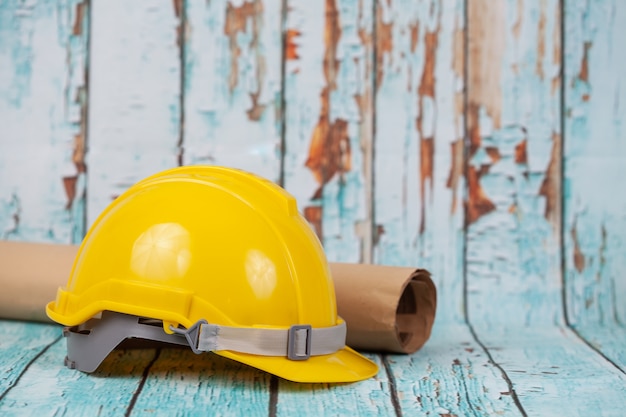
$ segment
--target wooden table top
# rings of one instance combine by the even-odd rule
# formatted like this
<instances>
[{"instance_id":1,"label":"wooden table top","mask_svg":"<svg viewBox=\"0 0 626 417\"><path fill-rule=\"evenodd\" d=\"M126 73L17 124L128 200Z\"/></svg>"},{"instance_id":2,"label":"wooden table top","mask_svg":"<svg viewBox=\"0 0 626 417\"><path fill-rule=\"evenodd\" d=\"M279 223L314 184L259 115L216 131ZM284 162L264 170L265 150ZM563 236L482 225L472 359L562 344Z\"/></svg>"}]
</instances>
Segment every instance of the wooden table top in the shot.
<instances>
[{"instance_id":1,"label":"wooden table top","mask_svg":"<svg viewBox=\"0 0 626 417\"><path fill-rule=\"evenodd\" d=\"M87 374L66 368L62 363L67 350L60 326L16 321L0 321L0 415L72 416L165 415L222 415L375 416L482 416L492 415L515 416L535 415L623 416L626 403L626 375L623 370L626 363L626 331L622 328L595 332L611 357L599 351L569 328L557 326L541 328L492 328L494 339L487 345L472 335L473 329L462 323L436 323L431 339L421 350L411 355L365 353L381 367L378 375L365 381L349 384L300 384L290 382L214 354L195 355L188 349L163 347L115 350L94 374Z\"/></svg>"}]
</instances>

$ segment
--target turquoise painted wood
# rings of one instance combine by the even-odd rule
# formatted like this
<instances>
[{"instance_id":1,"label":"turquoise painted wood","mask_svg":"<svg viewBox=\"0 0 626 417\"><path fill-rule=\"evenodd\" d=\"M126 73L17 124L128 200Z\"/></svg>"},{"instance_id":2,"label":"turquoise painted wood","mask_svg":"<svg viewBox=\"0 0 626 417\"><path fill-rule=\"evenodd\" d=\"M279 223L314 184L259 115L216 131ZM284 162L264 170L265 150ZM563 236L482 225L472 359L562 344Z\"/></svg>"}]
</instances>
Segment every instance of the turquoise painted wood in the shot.
<instances>
[{"instance_id":1,"label":"turquoise painted wood","mask_svg":"<svg viewBox=\"0 0 626 417\"><path fill-rule=\"evenodd\" d=\"M225 164L247 169L278 182L298 198L299 207L323 241L329 259L423 266L431 271L439 292L438 315L430 342L414 355L367 354L382 366L378 376L357 384L294 384L214 355L197 356L183 349L117 350L93 376L63 368L64 343L58 326L0 321L0 415L272 415L575 415L622 416L626 403L626 291L624 246L626 205L616 179L626 159L624 140L626 54L619 45L626 36L626 6L620 0L323 0L240 0L159 2L7 0L0 2L0 239L78 243L86 228L112 199L141 177L180 164Z\"/></svg>"},{"instance_id":2,"label":"turquoise painted wood","mask_svg":"<svg viewBox=\"0 0 626 417\"><path fill-rule=\"evenodd\" d=\"M560 2L507 2L474 2L469 2L468 132L470 141L467 174L469 189L467 207L467 294L469 319L477 337L510 381L514 396L521 409L530 415L589 415L601 413L618 415L617 409L601 410L610 401L625 402L625 374L592 350L567 326L563 316L560 238L561 210L561 133L560 84L561 25Z\"/></svg>"},{"instance_id":3,"label":"turquoise painted wood","mask_svg":"<svg viewBox=\"0 0 626 417\"><path fill-rule=\"evenodd\" d=\"M355 2L350 0L318 2L291 0L287 2L286 52L285 57L285 132L284 185L299 201L302 212L314 227L324 246L331 261L357 262L371 260L371 178L373 106L373 0Z\"/></svg>"},{"instance_id":4,"label":"turquoise painted wood","mask_svg":"<svg viewBox=\"0 0 626 417\"><path fill-rule=\"evenodd\" d=\"M83 1L66 0L25 2L9 1L0 4L0 124L2 130L0 134L0 239L70 243L80 241L85 231L84 214L85 171L84 166L85 129L87 106L87 76L88 7Z\"/></svg>"},{"instance_id":5,"label":"turquoise painted wood","mask_svg":"<svg viewBox=\"0 0 626 417\"><path fill-rule=\"evenodd\" d=\"M464 2L435 1L431 3L406 1L378 2L376 32L378 37L377 62L375 165L374 197L376 241L374 258L377 263L395 265L411 265L418 262L431 272L438 288L438 294L446 308L440 310L439 317L441 321L463 322L463 236L464 213L462 205L464 182L462 177L464 120L463 110L464 38Z\"/></svg>"},{"instance_id":6,"label":"turquoise painted wood","mask_svg":"<svg viewBox=\"0 0 626 417\"><path fill-rule=\"evenodd\" d=\"M194 1L178 1L185 10L184 24L180 32L184 61L184 74L182 100L184 113L180 140L181 154L180 163L185 165L196 164L213 164L230 166L248 170L276 182L280 180L282 117L282 0L229 1L221 0L208 2Z\"/></svg>"},{"instance_id":7,"label":"turquoise painted wood","mask_svg":"<svg viewBox=\"0 0 626 417\"><path fill-rule=\"evenodd\" d=\"M177 165L181 151L180 143L181 109L180 99L181 67L180 51L177 34L181 23L180 12L172 2L152 1L128 3L124 1L93 0L92 5L92 16L96 16L91 25L91 51L89 84L90 90L87 165L88 173L87 196L87 221L90 226L106 206L132 184L149 175Z\"/></svg>"},{"instance_id":8,"label":"turquoise painted wood","mask_svg":"<svg viewBox=\"0 0 626 417\"><path fill-rule=\"evenodd\" d=\"M620 1L593 2L587 8L575 3L568 5L565 12L565 76L564 209L564 248L566 287L566 299L569 321L581 335L626 372L626 305L624 298L626 283L623 274L626 269L626 195L620 191L617 181L626 162L626 130L624 123L626 112L626 88L623 75L626 71L626 54L619 50L620 41L626 37L626 27L621 23L626 16L626 4Z\"/></svg>"},{"instance_id":9,"label":"turquoise painted wood","mask_svg":"<svg viewBox=\"0 0 626 417\"><path fill-rule=\"evenodd\" d=\"M391 416L395 415L394 403L391 397L392 393L391 383L388 374L382 369L383 365L380 355L368 354L367 356L381 367L381 371L377 376L357 384L299 384L282 380L278 381L275 407L277 416L309 415L314 416L328 415L363 416Z\"/></svg>"},{"instance_id":10,"label":"turquoise painted wood","mask_svg":"<svg viewBox=\"0 0 626 417\"><path fill-rule=\"evenodd\" d=\"M60 338L57 326L38 324L34 324L26 326L18 322L0 322L0 332L3 336L0 345L0 376L0 399L4 398L7 394L14 386L24 372L37 357L47 350L52 345L56 343Z\"/></svg>"},{"instance_id":11,"label":"turquoise painted wood","mask_svg":"<svg viewBox=\"0 0 626 417\"><path fill-rule=\"evenodd\" d=\"M393 371L399 406L404 415L418 415L422 416L437 415L468 416L522 416L522 412L514 402L510 388L499 369L493 363L482 346L477 343L469 328L463 324L450 323L445 326L436 326L430 340L420 351L412 355L390 355L385 359L389 368Z\"/></svg>"},{"instance_id":12,"label":"turquoise painted wood","mask_svg":"<svg viewBox=\"0 0 626 417\"><path fill-rule=\"evenodd\" d=\"M267 415L270 401L270 375L258 370L213 354L197 355L187 349L161 349L155 359L144 371L144 383L140 390L136 391L131 415L148 415L164 416L187 415L213 415L218 416Z\"/></svg>"},{"instance_id":13,"label":"turquoise painted wood","mask_svg":"<svg viewBox=\"0 0 626 417\"><path fill-rule=\"evenodd\" d=\"M13 372L19 379L17 384L10 389L3 392L0 404L0 413L4 416L38 415L43 416L72 415L91 415L114 416L123 415L131 406L133 399L143 383L143 375L146 368L154 360L155 350L143 350L119 351L107 358L97 372L91 375L84 374L59 366L59 359L65 356L65 342L59 334L59 329L55 326L57 340L47 349L41 350L41 354L29 365L27 373ZM31 332L32 324L23 329ZM23 346L29 346L27 341Z\"/></svg>"}]
</instances>

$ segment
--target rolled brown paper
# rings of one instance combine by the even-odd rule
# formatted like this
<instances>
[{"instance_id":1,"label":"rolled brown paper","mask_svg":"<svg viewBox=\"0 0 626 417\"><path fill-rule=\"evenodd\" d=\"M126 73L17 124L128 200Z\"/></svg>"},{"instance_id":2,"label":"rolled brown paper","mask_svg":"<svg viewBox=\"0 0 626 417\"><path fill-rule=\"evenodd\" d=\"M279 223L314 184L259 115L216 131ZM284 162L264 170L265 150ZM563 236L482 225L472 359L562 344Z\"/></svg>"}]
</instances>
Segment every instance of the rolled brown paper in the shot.
<instances>
[{"instance_id":1,"label":"rolled brown paper","mask_svg":"<svg viewBox=\"0 0 626 417\"><path fill-rule=\"evenodd\" d=\"M339 314L347 323L347 344L356 349L405 353L412 353L419 349L429 337L434 320L436 307L436 290L428 272L422 269L359 264L329 263L335 287ZM65 286L79 246L0 241L0 318L50 322L45 313L45 305L55 299L58 287Z\"/></svg>"},{"instance_id":2,"label":"rolled brown paper","mask_svg":"<svg viewBox=\"0 0 626 417\"><path fill-rule=\"evenodd\" d=\"M335 285L338 313L346 321L348 329L347 345L363 350L384 351L402 353L413 353L423 346L430 336L435 317L437 299L435 286L428 271L422 269L362 264L330 263L331 272Z\"/></svg>"}]
</instances>

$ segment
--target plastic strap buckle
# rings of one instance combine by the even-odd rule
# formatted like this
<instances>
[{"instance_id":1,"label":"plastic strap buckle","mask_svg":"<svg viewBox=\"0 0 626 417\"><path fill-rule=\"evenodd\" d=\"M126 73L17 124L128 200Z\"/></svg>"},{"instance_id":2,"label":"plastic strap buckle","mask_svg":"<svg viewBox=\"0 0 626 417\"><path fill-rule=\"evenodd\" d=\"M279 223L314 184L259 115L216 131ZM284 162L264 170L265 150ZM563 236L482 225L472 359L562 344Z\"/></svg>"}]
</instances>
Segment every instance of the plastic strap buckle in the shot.
<instances>
[{"instance_id":1,"label":"plastic strap buckle","mask_svg":"<svg viewBox=\"0 0 626 417\"><path fill-rule=\"evenodd\" d=\"M203 351L199 349L199 343L201 327L204 324L209 324L205 319L199 320L190 327L186 329L182 329L170 326L170 330L177 334L184 335L190 347L195 354L199 354L203 352Z\"/></svg>"},{"instance_id":2,"label":"plastic strap buckle","mask_svg":"<svg viewBox=\"0 0 626 417\"><path fill-rule=\"evenodd\" d=\"M309 359L311 355L311 343L312 329L311 325L292 325L288 331L287 358L296 361L300 361Z\"/></svg>"}]
</instances>

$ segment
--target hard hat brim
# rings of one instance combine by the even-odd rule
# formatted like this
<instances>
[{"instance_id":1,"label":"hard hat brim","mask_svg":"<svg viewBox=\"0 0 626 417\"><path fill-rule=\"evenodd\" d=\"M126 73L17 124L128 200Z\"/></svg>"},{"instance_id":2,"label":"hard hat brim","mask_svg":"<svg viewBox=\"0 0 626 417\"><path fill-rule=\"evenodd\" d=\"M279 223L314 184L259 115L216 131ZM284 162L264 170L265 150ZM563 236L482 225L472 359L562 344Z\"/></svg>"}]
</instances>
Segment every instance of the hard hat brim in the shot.
<instances>
[{"instance_id":1,"label":"hard hat brim","mask_svg":"<svg viewBox=\"0 0 626 417\"><path fill-rule=\"evenodd\" d=\"M331 383L354 382L368 379L378 373L378 366L373 362L347 346L331 355L312 356L303 361L290 361L283 357L260 356L229 351L216 351L215 353L227 358L249 365L287 380L302 383Z\"/></svg>"}]
</instances>

